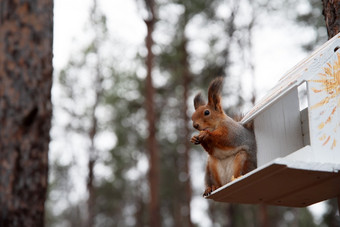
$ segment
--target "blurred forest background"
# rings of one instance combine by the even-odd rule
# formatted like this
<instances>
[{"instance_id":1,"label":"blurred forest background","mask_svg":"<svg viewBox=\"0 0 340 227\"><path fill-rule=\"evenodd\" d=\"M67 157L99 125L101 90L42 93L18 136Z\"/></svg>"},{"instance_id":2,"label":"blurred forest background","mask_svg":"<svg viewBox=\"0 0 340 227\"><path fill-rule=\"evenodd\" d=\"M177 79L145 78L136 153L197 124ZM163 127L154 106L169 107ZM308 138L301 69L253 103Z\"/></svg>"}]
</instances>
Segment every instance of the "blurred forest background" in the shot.
<instances>
[{"instance_id":1,"label":"blurred forest background","mask_svg":"<svg viewBox=\"0 0 340 227\"><path fill-rule=\"evenodd\" d=\"M309 209L229 204L220 204L202 199L204 168L206 155L201 148L190 146L189 139L193 132L190 119L192 112L192 97L199 90L206 90L209 83L215 76L225 76L225 83L223 94L227 113L233 115L245 111L251 107L257 97L254 74L256 65L253 55L253 30L266 20L278 15L309 31L310 36L301 47L307 53L328 39L322 10L322 2L318 0L279 1L223 0L192 0L188 1L172 0L136 0L139 15L147 30L144 44L139 47L133 59L125 59L127 49L123 41L108 31L107 18L99 0L93 0L89 10L85 30L88 39L79 50L74 50L66 66L55 72L53 105L54 109L49 174L46 226L238 226L335 226L336 201L328 201L317 219Z\"/></svg>"},{"instance_id":2,"label":"blurred forest background","mask_svg":"<svg viewBox=\"0 0 340 227\"><path fill-rule=\"evenodd\" d=\"M223 93L225 112L232 116L249 110L263 91L256 84L266 84L255 77L256 63L254 56L254 31L267 22L279 17L284 21L288 21L301 32L289 35L296 36L307 35L299 48L307 54L317 46L327 41L328 37L322 12L323 6L321 0L229 0L135 0L140 22L145 25L145 42L132 51L118 35L109 31L107 11L100 0L92 0L85 24L83 37L75 37L77 44L72 47L71 54L63 68L55 68L52 94L53 112L49 158L49 184L45 209L46 213L45 226L264 226L339 226L336 219L336 200L328 200L317 213L309 208L293 208L256 205L222 204L207 200L202 197L206 155L202 148L192 146L189 141L193 131L190 117L193 111L192 98L200 90L206 91L209 82L216 76L225 76ZM271 39L265 33L262 38L264 43ZM268 62L268 67L275 67L274 63Z\"/></svg>"},{"instance_id":3,"label":"blurred forest background","mask_svg":"<svg viewBox=\"0 0 340 227\"><path fill-rule=\"evenodd\" d=\"M202 199L204 168L206 155L201 148L191 146L188 141L193 132L190 119L192 112L192 97L199 90L206 90L209 83L215 76L225 76L225 83L223 94L227 113L231 115L246 111L252 106L258 94L255 84L254 71L256 67L253 52L254 29L277 15L290 21L309 34L300 48L307 53L328 39L322 10L322 1L316 0L281 1L223 0L192 0L188 1L172 0L136 0L138 13L147 30L144 44L138 47L134 58L125 60L127 48L122 40L109 32L105 13L99 1L94 0L89 10L85 30L88 42L79 50L74 50L67 66L55 73L53 105L54 113L52 136L52 152L50 160L48 201L46 222L47 226L239 226L335 226L336 202L331 200L317 217L308 209L229 204L220 204Z\"/></svg>"}]
</instances>

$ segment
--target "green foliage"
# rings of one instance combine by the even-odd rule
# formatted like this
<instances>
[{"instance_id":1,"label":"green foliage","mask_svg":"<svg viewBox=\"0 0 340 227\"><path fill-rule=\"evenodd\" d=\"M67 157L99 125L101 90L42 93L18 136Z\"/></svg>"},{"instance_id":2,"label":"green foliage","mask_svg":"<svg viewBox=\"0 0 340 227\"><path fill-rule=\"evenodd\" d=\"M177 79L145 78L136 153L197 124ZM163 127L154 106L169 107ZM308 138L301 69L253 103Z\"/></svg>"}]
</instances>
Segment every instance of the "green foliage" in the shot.
<instances>
[{"instance_id":1,"label":"green foliage","mask_svg":"<svg viewBox=\"0 0 340 227\"><path fill-rule=\"evenodd\" d=\"M53 163L50 163L49 170L50 175L47 195L48 199L46 203L46 211L45 222L50 225L55 225L62 222L64 218L62 213L55 208L54 204L61 199L68 198L67 192L69 192L72 188L72 184L70 183L70 179L69 175L71 167L71 164L60 164L60 160L56 159ZM71 204L67 204L67 206L71 206Z\"/></svg>"},{"instance_id":2,"label":"green foliage","mask_svg":"<svg viewBox=\"0 0 340 227\"><path fill-rule=\"evenodd\" d=\"M118 213L114 217L114 223L120 223L126 226L135 225L130 223L139 223L139 225L147 225L148 217L147 209L148 187L146 173L148 155L146 151L146 147L147 127L144 95L145 89L144 84L144 80L140 78L131 70L131 72L117 72L112 68L111 70L112 74L113 86L106 94L106 104L110 106L112 115L111 122L112 130L116 137L116 143L114 147L110 152L111 158L104 164L112 168L113 180L111 183L99 185L98 189L98 196L102 197L102 204L111 203L119 204L116 208ZM106 190L110 193L109 187L114 187L115 194L113 195L99 193L102 190ZM99 209L103 209L102 216L106 207L101 208L101 204L97 204ZM157 102L158 107L155 109L161 109L162 103ZM168 182L172 182L168 177ZM109 212L113 212L111 208Z\"/></svg>"}]
</instances>

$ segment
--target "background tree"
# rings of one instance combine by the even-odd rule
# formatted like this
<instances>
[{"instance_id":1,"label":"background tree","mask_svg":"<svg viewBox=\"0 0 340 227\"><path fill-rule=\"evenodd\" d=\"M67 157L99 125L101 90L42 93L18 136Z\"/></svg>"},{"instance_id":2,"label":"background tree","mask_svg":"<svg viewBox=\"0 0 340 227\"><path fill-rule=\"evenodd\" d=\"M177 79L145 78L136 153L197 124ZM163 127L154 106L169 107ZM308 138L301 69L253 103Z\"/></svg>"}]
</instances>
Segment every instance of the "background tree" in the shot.
<instances>
[{"instance_id":1,"label":"background tree","mask_svg":"<svg viewBox=\"0 0 340 227\"><path fill-rule=\"evenodd\" d=\"M339 18L340 12L340 1L336 0L332 1L326 0L322 0L323 4L323 14L325 18L326 27L327 27L328 38L330 39L334 36L340 32L340 16Z\"/></svg>"},{"instance_id":2,"label":"background tree","mask_svg":"<svg viewBox=\"0 0 340 227\"><path fill-rule=\"evenodd\" d=\"M67 225L72 226L84 226L91 222L96 226L131 226L131 220L135 221L140 226L145 226L148 221L147 201L146 174L144 167L147 153L145 140L146 128L144 97L145 88L141 79L137 77L136 73L139 69L132 63L120 60L125 58L126 49L114 38L108 36L106 17L103 13L100 4L93 4L90 10L86 31L89 35L89 41L80 51L75 51L66 67L59 74L59 83L55 86L61 93L59 100L55 100L55 112L64 119L54 118L60 126L55 128L52 133L56 139L64 140L65 145L59 148L65 157L65 153L70 155L66 159L57 156L51 163L51 171L47 222L49 226ZM88 195L77 199L70 192L78 190L77 186L82 180L87 187ZM108 149L103 149L100 143L106 143L111 140L112 146ZM105 169L106 175L96 174L96 168ZM88 219L89 210L92 214L92 221ZM88 184L92 174L92 184ZM140 69L142 64L137 60L138 64ZM91 200L90 188L93 192ZM76 145L74 141L80 141ZM92 163L96 165L88 165Z\"/></svg>"},{"instance_id":3,"label":"background tree","mask_svg":"<svg viewBox=\"0 0 340 227\"><path fill-rule=\"evenodd\" d=\"M152 49L154 44L153 37L154 28L156 23L156 8L154 0L146 0L145 3L147 14L147 18L144 20L147 28L147 35L145 41L147 51L147 55L145 60L146 68L147 74L146 72L145 87L145 105L147 115L146 116L148 124L148 134L147 145L149 153L149 176L150 198L150 211L149 209L150 226L155 227L160 226L161 224L160 210L159 197L160 178L159 173L159 152L158 143L156 137L156 127L157 121L155 111L155 109L153 79L154 55Z\"/></svg>"},{"instance_id":4,"label":"background tree","mask_svg":"<svg viewBox=\"0 0 340 227\"><path fill-rule=\"evenodd\" d=\"M299 25L303 28L309 28L312 32L313 35L309 38L307 42L301 46L305 49L304 50L309 52L313 50L318 46L322 45L327 39L327 30L326 26L325 21L322 15L323 9L323 5L322 1L316 0L312 0L308 1L303 1L304 4L306 4L306 10L301 12L297 12L293 17L292 19L294 19L297 23Z\"/></svg>"},{"instance_id":5,"label":"background tree","mask_svg":"<svg viewBox=\"0 0 340 227\"><path fill-rule=\"evenodd\" d=\"M53 1L44 0L30 1L15 1L5 0L0 3L1 7L0 16L0 146L0 199L1 209L0 226L44 226L44 204L46 196L47 182L49 134L52 109L51 100L52 70L53 9Z\"/></svg>"},{"instance_id":6,"label":"background tree","mask_svg":"<svg viewBox=\"0 0 340 227\"><path fill-rule=\"evenodd\" d=\"M60 73L59 80L63 94L63 100L56 105L57 112L60 109L69 119L65 126L64 130L73 136L79 136L84 142L85 146L77 149L84 150L87 158L86 173L86 187L88 196L85 207L83 204L86 201L80 201L80 206L74 205L73 209L76 208L80 210L79 215L74 215L69 221L75 225L94 226L96 214L96 193L95 184L96 180L95 171L96 163L101 154L102 150L98 145L98 140L105 128L103 121L99 116L100 110L104 105L104 92L106 92L104 85L107 81L107 75L101 71L106 69L106 57L104 52L107 42L107 35L106 18L99 8L96 0L94 0L90 10L88 29L94 33L89 42L85 47L82 53L72 57L68 65ZM71 169L70 164L62 165L57 159L55 168L52 167L52 172L57 176L64 173L58 173L64 166L69 168L66 169ZM65 188L72 188L72 185L66 181L59 181L55 178L56 184L65 184ZM74 154L72 164L80 165L78 158L79 154ZM69 177L65 175L62 177Z\"/></svg>"},{"instance_id":7,"label":"background tree","mask_svg":"<svg viewBox=\"0 0 340 227\"><path fill-rule=\"evenodd\" d=\"M94 97L94 101L90 110L89 116L90 120L90 127L88 131L88 135L90 140L90 145L88 163L87 189L88 193L87 210L88 213L87 226L90 227L94 226L94 222L95 214L94 210L95 206L94 173L94 167L99 155L98 150L95 144L95 138L98 132L98 119L97 114L100 103L103 101L103 92L105 91L103 87L104 76L102 74L101 69L102 71L101 62L102 60L99 52L100 50L100 43L99 39L104 39L107 32L106 23L106 17L98 10L97 5L97 1L93 0L93 5L91 11L91 24L95 31L95 36L88 50L89 55L91 52L95 57L94 73L93 84L92 82Z\"/></svg>"}]
</instances>

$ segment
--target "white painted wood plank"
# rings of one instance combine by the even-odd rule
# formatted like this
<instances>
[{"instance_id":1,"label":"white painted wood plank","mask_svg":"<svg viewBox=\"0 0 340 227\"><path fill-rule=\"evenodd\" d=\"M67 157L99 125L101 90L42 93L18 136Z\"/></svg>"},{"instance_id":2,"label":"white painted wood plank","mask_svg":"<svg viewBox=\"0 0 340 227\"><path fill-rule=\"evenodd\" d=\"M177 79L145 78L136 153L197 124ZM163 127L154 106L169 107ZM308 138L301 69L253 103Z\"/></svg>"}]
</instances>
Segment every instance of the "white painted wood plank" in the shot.
<instances>
[{"instance_id":1,"label":"white painted wood plank","mask_svg":"<svg viewBox=\"0 0 340 227\"><path fill-rule=\"evenodd\" d=\"M323 162L319 157L322 152L314 149L309 145L300 149L300 150L296 151L285 157L274 160L274 163L285 165L290 168L308 170L315 171L338 172L340 171L340 162L336 163L332 162Z\"/></svg>"},{"instance_id":2,"label":"white painted wood plank","mask_svg":"<svg viewBox=\"0 0 340 227\"><path fill-rule=\"evenodd\" d=\"M258 167L279 157L283 157L303 147L303 139L301 129L301 124L297 89L293 89L287 94L269 107L255 118L254 122L255 126L255 133L257 144L257 148L258 152L257 155Z\"/></svg>"},{"instance_id":3,"label":"white painted wood plank","mask_svg":"<svg viewBox=\"0 0 340 227\"><path fill-rule=\"evenodd\" d=\"M340 70L340 53L336 53L321 67L314 72L314 76L308 80L308 97L310 105L309 106L309 128L312 148L320 152L318 154L320 162L340 163L340 80L339 76Z\"/></svg>"},{"instance_id":4,"label":"white painted wood plank","mask_svg":"<svg viewBox=\"0 0 340 227\"><path fill-rule=\"evenodd\" d=\"M308 112L308 108L306 108L300 112L301 120L301 125L303 141L303 145L305 146L310 145L310 140L309 125Z\"/></svg>"},{"instance_id":5,"label":"white painted wood plank","mask_svg":"<svg viewBox=\"0 0 340 227\"><path fill-rule=\"evenodd\" d=\"M215 191L209 196L206 198L221 202L251 204L263 204L294 207L303 207L331 198L338 196L340 193L340 173L332 171L311 171L300 169L291 168L284 165L271 162L270 164L263 166L232 182Z\"/></svg>"}]
</instances>

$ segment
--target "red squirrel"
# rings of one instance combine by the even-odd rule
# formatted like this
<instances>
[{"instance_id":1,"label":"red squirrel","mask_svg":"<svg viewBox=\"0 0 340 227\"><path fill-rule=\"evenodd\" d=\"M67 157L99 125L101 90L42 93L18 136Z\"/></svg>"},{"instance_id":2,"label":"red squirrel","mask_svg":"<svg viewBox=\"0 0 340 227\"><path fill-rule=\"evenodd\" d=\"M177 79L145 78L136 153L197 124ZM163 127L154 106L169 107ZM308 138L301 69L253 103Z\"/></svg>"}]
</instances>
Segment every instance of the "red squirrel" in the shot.
<instances>
[{"instance_id":1,"label":"red squirrel","mask_svg":"<svg viewBox=\"0 0 340 227\"><path fill-rule=\"evenodd\" d=\"M248 128L237 122L225 114L221 105L221 92L223 81L223 77L219 77L211 82L208 91L208 104L203 99L201 93L197 94L194 99L194 105L195 111L192 116L193 127L199 131L199 134L192 137L191 142L197 145L200 144L208 154L208 158L206 166L205 181L205 190L203 196L208 196L213 191L239 177L256 168L256 143L254 134L250 128Z\"/></svg>"}]
</instances>

